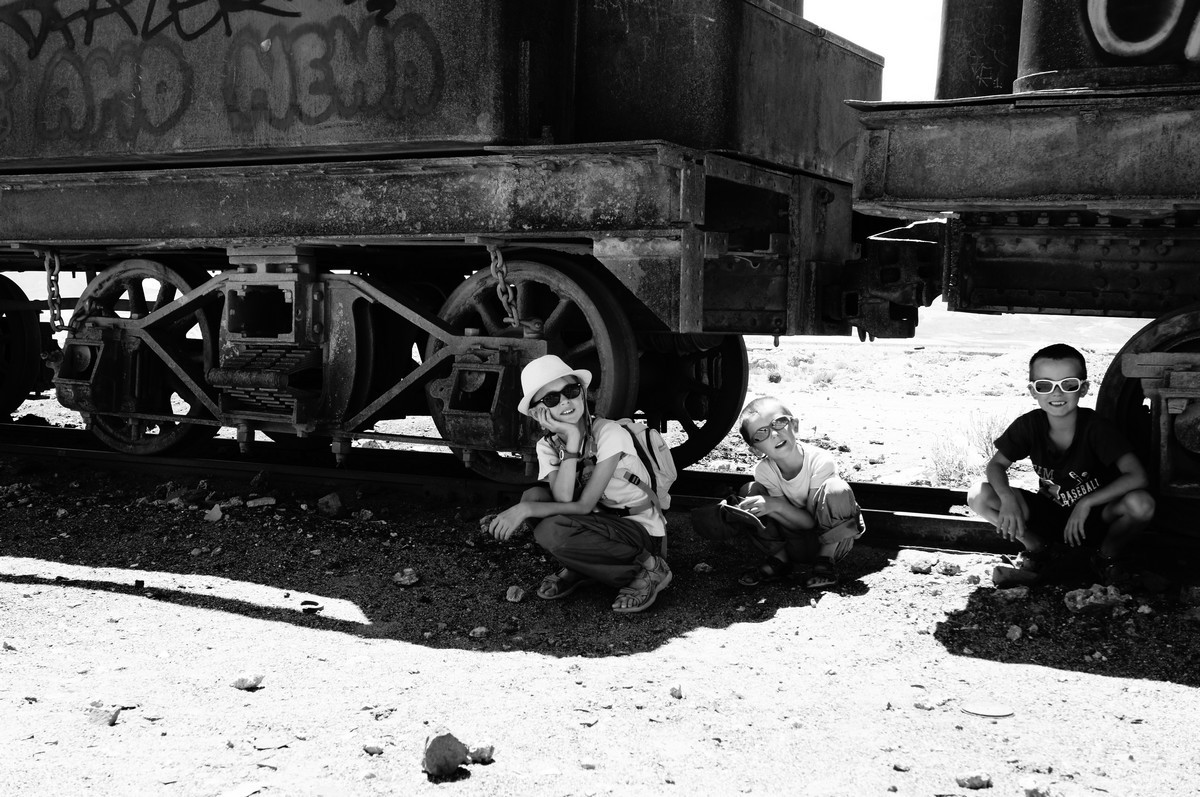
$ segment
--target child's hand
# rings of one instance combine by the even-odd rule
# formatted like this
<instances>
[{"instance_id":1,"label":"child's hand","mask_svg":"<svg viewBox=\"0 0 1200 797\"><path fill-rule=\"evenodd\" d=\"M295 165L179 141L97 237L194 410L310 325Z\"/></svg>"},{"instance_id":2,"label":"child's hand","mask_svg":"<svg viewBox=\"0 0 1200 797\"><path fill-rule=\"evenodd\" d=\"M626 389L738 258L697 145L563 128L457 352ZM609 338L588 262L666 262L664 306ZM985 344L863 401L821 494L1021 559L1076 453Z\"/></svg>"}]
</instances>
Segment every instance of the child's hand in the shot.
<instances>
[{"instance_id":1,"label":"child's hand","mask_svg":"<svg viewBox=\"0 0 1200 797\"><path fill-rule=\"evenodd\" d=\"M509 539L525 520L531 517L531 509L529 504L522 502L498 514L492 521L489 527L489 531L495 539L504 541Z\"/></svg>"},{"instance_id":2,"label":"child's hand","mask_svg":"<svg viewBox=\"0 0 1200 797\"><path fill-rule=\"evenodd\" d=\"M579 447L579 437L576 431L576 423L557 420L552 416L550 409L541 404L531 409L530 415L544 430L557 434L570 446L574 445L572 450L577 451ZM571 440L569 436L574 436L576 440Z\"/></svg>"},{"instance_id":3,"label":"child's hand","mask_svg":"<svg viewBox=\"0 0 1200 797\"><path fill-rule=\"evenodd\" d=\"M1071 513L1064 529L1064 541L1074 547L1082 544L1086 536L1085 523L1090 511L1090 507L1082 501L1076 504Z\"/></svg>"},{"instance_id":4,"label":"child's hand","mask_svg":"<svg viewBox=\"0 0 1200 797\"><path fill-rule=\"evenodd\" d=\"M754 495L743 499L738 503L738 508L749 512L753 515L761 517L770 513L769 496Z\"/></svg>"},{"instance_id":5,"label":"child's hand","mask_svg":"<svg viewBox=\"0 0 1200 797\"><path fill-rule=\"evenodd\" d=\"M1023 501L1019 495L1014 493L1009 497L1001 498L1001 503L999 511L999 524L997 528L999 534L1007 540L1014 541L1025 534L1025 518L1026 512Z\"/></svg>"}]
</instances>

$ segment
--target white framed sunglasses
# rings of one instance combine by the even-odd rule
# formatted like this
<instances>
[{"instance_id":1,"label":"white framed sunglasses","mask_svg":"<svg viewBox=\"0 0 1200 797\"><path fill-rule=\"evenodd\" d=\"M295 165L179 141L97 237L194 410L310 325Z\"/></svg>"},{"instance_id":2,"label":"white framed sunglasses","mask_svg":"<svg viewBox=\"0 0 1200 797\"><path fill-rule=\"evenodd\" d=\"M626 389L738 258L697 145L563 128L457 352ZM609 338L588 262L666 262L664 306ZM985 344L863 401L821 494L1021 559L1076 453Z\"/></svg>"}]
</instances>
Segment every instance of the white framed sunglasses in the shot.
<instances>
[{"instance_id":1,"label":"white framed sunglasses","mask_svg":"<svg viewBox=\"0 0 1200 797\"><path fill-rule=\"evenodd\" d=\"M1029 382L1029 386L1037 395L1047 395L1053 393L1056 388L1060 389L1064 393L1075 393L1079 391L1087 380L1074 377L1070 377L1059 380L1040 379Z\"/></svg>"},{"instance_id":2,"label":"white framed sunglasses","mask_svg":"<svg viewBox=\"0 0 1200 797\"><path fill-rule=\"evenodd\" d=\"M750 438L751 443L757 443L767 440L772 431L781 431L792 423L793 418L786 415L781 415L774 419L767 425L760 428L753 433Z\"/></svg>"}]
</instances>

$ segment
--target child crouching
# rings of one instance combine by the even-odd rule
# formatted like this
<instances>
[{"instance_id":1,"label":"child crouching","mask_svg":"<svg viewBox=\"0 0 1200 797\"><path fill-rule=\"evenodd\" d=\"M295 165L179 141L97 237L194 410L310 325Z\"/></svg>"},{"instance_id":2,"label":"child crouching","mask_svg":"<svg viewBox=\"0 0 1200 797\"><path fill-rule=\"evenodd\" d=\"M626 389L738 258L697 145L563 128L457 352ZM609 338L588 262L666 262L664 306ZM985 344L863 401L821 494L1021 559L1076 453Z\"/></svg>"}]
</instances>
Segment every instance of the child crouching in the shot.
<instances>
[{"instance_id":1,"label":"child crouching","mask_svg":"<svg viewBox=\"0 0 1200 797\"><path fill-rule=\"evenodd\" d=\"M740 431L749 446L763 458L755 469L754 480L742 488L731 511L727 506L710 507L693 512L693 525L698 533L711 539L745 538L765 556L762 562L746 570L737 581L748 587L782 578L790 573L795 563L812 563L811 573L805 581L805 588L814 589L835 585L839 579L837 566L865 530L865 521L850 486L839 477L835 460L828 451L799 442L796 437L800 422L777 398L763 397L751 401L741 412Z\"/></svg>"}]
</instances>

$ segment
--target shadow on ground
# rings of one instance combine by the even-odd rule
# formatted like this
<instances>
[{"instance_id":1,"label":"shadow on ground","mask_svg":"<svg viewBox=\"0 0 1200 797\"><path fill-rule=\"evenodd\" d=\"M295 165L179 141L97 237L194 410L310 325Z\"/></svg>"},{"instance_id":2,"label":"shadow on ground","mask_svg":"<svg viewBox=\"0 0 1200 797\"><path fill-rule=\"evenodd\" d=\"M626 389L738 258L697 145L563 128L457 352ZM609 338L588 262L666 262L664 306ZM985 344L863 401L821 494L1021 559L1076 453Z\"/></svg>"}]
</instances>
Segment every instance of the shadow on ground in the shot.
<instances>
[{"instance_id":1,"label":"shadow on ground","mask_svg":"<svg viewBox=\"0 0 1200 797\"><path fill-rule=\"evenodd\" d=\"M951 653L1007 663L1046 666L1066 671L1116 677L1163 681L1200 688L1200 609L1188 604L1195 577L1174 566L1179 562L1142 563L1131 577L1121 582L1115 593L1096 585L1084 570L1065 574L1059 583L1000 590L984 586L971 593L966 608L950 613L936 628L933 634ZM1068 594L1083 589L1110 602L1077 611L1068 607ZM1079 592L1071 602L1078 607Z\"/></svg>"},{"instance_id":2,"label":"shadow on ground","mask_svg":"<svg viewBox=\"0 0 1200 797\"><path fill-rule=\"evenodd\" d=\"M321 489L223 482L181 484L87 470L8 461L0 472L0 556L30 559L46 567L6 566L0 580L25 584L52 584L141 595L151 599L368 637L396 639L436 648L530 651L555 656L611 656L649 651L692 630L771 620L781 608L811 606L820 592L803 588L803 569L792 579L748 589L735 583L739 572L757 559L747 548L702 540L692 533L687 513L669 513L669 557L675 580L650 609L640 614L618 615L610 609L616 591L599 585L583 589L561 601L543 601L534 595L538 582L556 567L528 536L501 543L480 532L478 519L495 507L419 506L392 501L384 491L340 490L350 516L332 520L316 511ZM845 560L837 592L848 597L867 593L862 577L887 565L887 555L859 547ZM228 507L218 522L204 520L213 503L257 494L276 499L266 508ZM416 586L399 586L392 578L409 567L420 577ZM53 564L106 569L90 574L72 569L67 577L54 573ZM234 587L213 590L192 582L206 577ZM526 597L515 603L505 599L511 587L523 588ZM313 613L302 612L301 600L315 600L321 608ZM332 603L355 609L330 617Z\"/></svg>"}]
</instances>

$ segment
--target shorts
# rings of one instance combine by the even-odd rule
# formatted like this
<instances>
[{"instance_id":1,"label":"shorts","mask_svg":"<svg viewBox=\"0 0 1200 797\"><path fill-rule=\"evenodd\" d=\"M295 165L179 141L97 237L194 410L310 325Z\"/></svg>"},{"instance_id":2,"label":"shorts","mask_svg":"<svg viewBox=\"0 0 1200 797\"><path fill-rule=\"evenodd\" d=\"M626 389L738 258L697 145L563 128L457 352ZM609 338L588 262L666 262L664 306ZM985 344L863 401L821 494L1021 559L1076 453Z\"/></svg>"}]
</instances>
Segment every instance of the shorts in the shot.
<instances>
[{"instance_id":1,"label":"shorts","mask_svg":"<svg viewBox=\"0 0 1200 797\"><path fill-rule=\"evenodd\" d=\"M1064 542L1063 533L1074 507L1064 507L1040 493L1034 493L1024 489L1015 488L1024 497L1029 510L1027 528L1046 544L1059 544ZM1099 546L1107 531L1107 526L1102 519L1104 506L1091 510L1085 522L1085 536L1083 545L1090 548Z\"/></svg>"}]
</instances>

